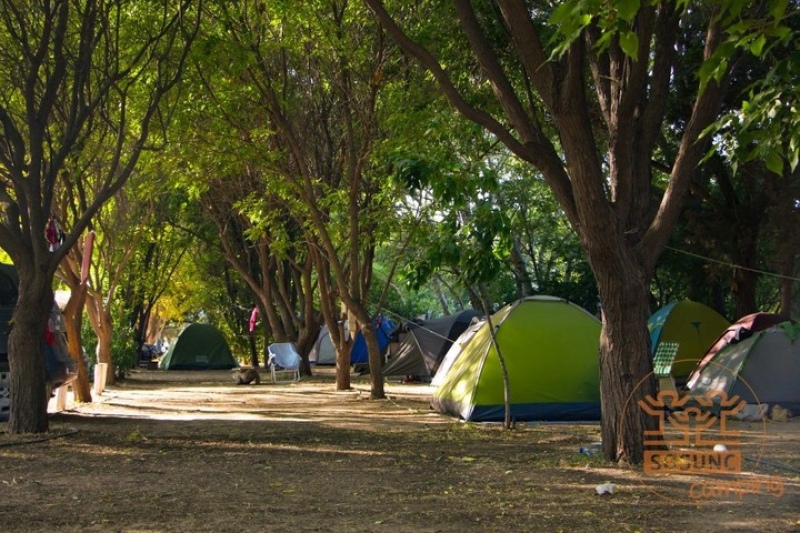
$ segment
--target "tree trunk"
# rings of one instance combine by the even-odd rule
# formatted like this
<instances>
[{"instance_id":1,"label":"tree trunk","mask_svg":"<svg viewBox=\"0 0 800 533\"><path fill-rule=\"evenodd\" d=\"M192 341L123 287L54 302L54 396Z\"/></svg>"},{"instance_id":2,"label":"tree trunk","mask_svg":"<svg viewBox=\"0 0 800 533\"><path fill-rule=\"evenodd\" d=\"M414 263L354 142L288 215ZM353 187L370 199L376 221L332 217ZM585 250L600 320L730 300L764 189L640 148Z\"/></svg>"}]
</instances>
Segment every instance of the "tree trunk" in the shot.
<instances>
[{"instance_id":1,"label":"tree trunk","mask_svg":"<svg viewBox=\"0 0 800 533\"><path fill-rule=\"evenodd\" d=\"M315 260L312 254L308 253L304 259L302 269L296 272L296 285L299 289L299 308L302 314L302 319L298 325L299 334L298 347L303 357L303 364L302 373L309 376L313 374L309 359L310 353L319 335L321 327L325 320L321 311L315 307L314 286L312 275L314 268Z\"/></svg>"},{"instance_id":2,"label":"tree trunk","mask_svg":"<svg viewBox=\"0 0 800 533\"><path fill-rule=\"evenodd\" d=\"M791 275L784 274L785 277L781 280L780 295L780 304L779 313L785 316L792 316L792 306L793 284L791 277L793 275L793 271Z\"/></svg>"},{"instance_id":3,"label":"tree trunk","mask_svg":"<svg viewBox=\"0 0 800 533\"><path fill-rule=\"evenodd\" d=\"M92 291L88 295L90 299L90 305L86 306L87 311L93 330L96 334L98 343L96 349L97 362L107 364L107 371L106 386L114 385L116 382L116 373L112 359L111 352L111 346L113 327L113 321L110 313L103 303L103 298L101 294Z\"/></svg>"},{"instance_id":4,"label":"tree trunk","mask_svg":"<svg viewBox=\"0 0 800 533\"><path fill-rule=\"evenodd\" d=\"M269 345L269 339L272 338L274 342L288 342L291 340L288 333L284 328L283 323L274 304L276 295L270 283L264 283L264 290L263 299L260 303L259 308L263 318L262 322L265 326L265 346Z\"/></svg>"},{"instance_id":5,"label":"tree trunk","mask_svg":"<svg viewBox=\"0 0 800 533\"><path fill-rule=\"evenodd\" d=\"M784 248L781 253L780 266L780 272L782 276L780 287L780 304L779 313L790 318L794 314L792 309L793 297L793 292L795 273L796 241L791 235L781 234ZM783 228L780 233L784 233Z\"/></svg>"},{"instance_id":6,"label":"tree trunk","mask_svg":"<svg viewBox=\"0 0 800 533\"><path fill-rule=\"evenodd\" d=\"M301 355L301 375L308 376L312 375L311 367L308 356L315 342L320 330L320 325L317 321L313 324L306 322L300 330L299 333L299 337L296 343L297 352Z\"/></svg>"},{"instance_id":7,"label":"tree trunk","mask_svg":"<svg viewBox=\"0 0 800 533\"><path fill-rule=\"evenodd\" d=\"M97 362L107 364L107 369L106 386L114 385L117 381L116 374L116 369L112 357L111 352L112 334L110 329L104 328L98 335Z\"/></svg>"},{"instance_id":8,"label":"tree trunk","mask_svg":"<svg viewBox=\"0 0 800 533\"><path fill-rule=\"evenodd\" d=\"M263 341L262 355L266 365L269 361L269 345L272 338L276 342L286 342L275 339L269 324L268 320L261 320L261 333ZM261 310L263 313L263 308Z\"/></svg>"},{"instance_id":9,"label":"tree trunk","mask_svg":"<svg viewBox=\"0 0 800 533\"><path fill-rule=\"evenodd\" d=\"M339 343L334 343L334 347L336 356L336 391L348 390L351 388L350 369L350 351L352 347L355 335L355 332L350 332L349 338L345 339L344 328L346 323L343 319L337 326L339 333L337 336L340 341Z\"/></svg>"},{"instance_id":10,"label":"tree trunk","mask_svg":"<svg viewBox=\"0 0 800 533\"><path fill-rule=\"evenodd\" d=\"M504 398L504 429L508 430L513 429L513 423L511 415L511 393L509 376L505 358L503 356L501 348L497 338L495 326L492 320L492 314L490 311L490 301L485 284L480 284L477 288L481 298L482 310L485 315L490 335L491 343L496 353L500 366L503 384Z\"/></svg>"},{"instance_id":11,"label":"tree trunk","mask_svg":"<svg viewBox=\"0 0 800 533\"><path fill-rule=\"evenodd\" d=\"M733 276L731 291L734 301L734 316L741 317L757 311L758 307L756 301L756 286L760 275L755 271L757 266L756 262L759 237L757 227L740 228L739 237L733 257L733 262L745 268L735 268Z\"/></svg>"},{"instance_id":12,"label":"tree trunk","mask_svg":"<svg viewBox=\"0 0 800 533\"><path fill-rule=\"evenodd\" d=\"M336 391L348 390L351 388L350 375L350 350L353 340L353 335L345 336L346 315L337 310L337 298L330 270L330 264L321 250L321 246L311 246L309 249L313 259L315 268L318 276L319 304L323 319L328 328L331 342L334 348L336 363Z\"/></svg>"},{"instance_id":13,"label":"tree trunk","mask_svg":"<svg viewBox=\"0 0 800 533\"><path fill-rule=\"evenodd\" d=\"M11 403L8 430L10 434L43 433L49 430L47 412L49 399L47 391L43 350L45 330L48 318L54 304L53 293L51 287L52 278L38 269L30 268L27 273L20 272L20 287L18 301L13 315L12 326L8 341L9 355Z\"/></svg>"},{"instance_id":14,"label":"tree trunk","mask_svg":"<svg viewBox=\"0 0 800 533\"><path fill-rule=\"evenodd\" d=\"M602 305L602 328L599 353L600 359L603 452L607 458L617 461L623 460L633 464L642 463L644 448L644 430L657 430L658 421L640 408L638 402L648 396L655 398L657 394L656 381L653 374L649 346L650 342L646 324L649 313L646 278L631 261L623 273L607 268L595 268Z\"/></svg>"},{"instance_id":15,"label":"tree trunk","mask_svg":"<svg viewBox=\"0 0 800 533\"><path fill-rule=\"evenodd\" d=\"M384 382L382 371L382 361L381 352L376 331L371 320L366 320L361 327L361 331L367 346L370 372L370 381L371 385L370 392L370 399L381 399L385 398Z\"/></svg>"},{"instance_id":16,"label":"tree trunk","mask_svg":"<svg viewBox=\"0 0 800 533\"><path fill-rule=\"evenodd\" d=\"M84 305L86 298L86 287L83 283L71 290L71 295L64 312L67 338L70 356L75 360L78 371L78 377L72 384L76 402L89 403L92 399L87 369L84 363L81 332Z\"/></svg>"},{"instance_id":17,"label":"tree trunk","mask_svg":"<svg viewBox=\"0 0 800 533\"><path fill-rule=\"evenodd\" d=\"M438 299L441 306L443 315L446 316L450 315L451 313L447 299L445 295L442 290L437 288L436 293Z\"/></svg>"},{"instance_id":18,"label":"tree trunk","mask_svg":"<svg viewBox=\"0 0 800 533\"><path fill-rule=\"evenodd\" d=\"M795 208L795 201L796 195L795 190L800 179L800 166L793 173L783 179L778 180L778 189L774 199L778 204L777 215L778 219L776 223L778 239L780 246L777 256L778 265L782 276L780 288L780 306L779 313L788 317L793 316L792 307L795 266L799 242L796 236L798 228L798 218Z\"/></svg>"},{"instance_id":19,"label":"tree trunk","mask_svg":"<svg viewBox=\"0 0 800 533\"><path fill-rule=\"evenodd\" d=\"M255 331L253 331L248 334L250 352L251 366L254 368L259 368L260 363L257 351L256 340L255 335Z\"/></svg>"},{"instance_id":20,"label":"tree trunk","mask_svg":"<svg viewBox=\"0 0 800 533\"><path fill-rule=\"evenodd\" d=\"M510 266L514 277L518 298L522 298L534 294L533 285L521 251L521 247L519 241L515 238L512 243L510 253Z\"/></svg>"}]
</instances>

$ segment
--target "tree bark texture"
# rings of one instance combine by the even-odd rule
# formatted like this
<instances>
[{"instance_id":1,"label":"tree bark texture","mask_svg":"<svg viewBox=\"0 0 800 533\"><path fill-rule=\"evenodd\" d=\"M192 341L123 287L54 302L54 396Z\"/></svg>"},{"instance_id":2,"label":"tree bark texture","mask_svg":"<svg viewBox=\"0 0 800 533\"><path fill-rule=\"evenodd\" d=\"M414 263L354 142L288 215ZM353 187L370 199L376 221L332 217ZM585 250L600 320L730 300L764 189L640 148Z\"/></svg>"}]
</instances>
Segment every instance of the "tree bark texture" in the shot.
<instances>
[{"instance_id":1,"label":"tree bark texture","mask_svg":"<svg viewBox=\"0 0 800 533\"><path fill-rule=\"evenodd\" d=\"M603 451L606 456L636 464L641 463L644 451L641 440L644 430L657 430L657 419L646 415L637 402L648 396L656 397L657 385L653 374L649 348L650 342L646 322L650 312L646 296L648 292L643 273L629 263L624 270L611 269L600 266L595 271L601 293L603 324L599 349L601 384L601 406L603 414L602 433Z\"/></svg>"},{"instance_id":2,"label":"tree bark texture","mask_svg":"<svg viewBox=\"0 0 800 533\"><path fill-rule=\"evenodd\" d=\"M95 291L89 291L89 303L86 308L93 330L97 336L96 357L98 363L105 363L108 369L107 373L105 386L113 386L116 382L116 369L112 358L111 347L114 324L112 315L104 302L103 294Z\"/></svg>"},{"instance_id":3,"label":"tree bark texture","mask_svg":"<svg viewBox=\"0 0 800 533\"><path fill-rule=\"evenodd\" d=\"M81 329L85 304L87 300L88 288L87 284L81 281L81 273L78 266L81 265L83 256L77 253L79 247L75 245L62 260L59 266L58 275L69 288L70 292L70 297L63 312L69 353L75 362L78 373L77 378L71 384L74 393L75 401L87 403L92 401L88 370L84 361Z\"/></svg>"},{"instance_id":4,"label":"tree bark texture","mask_svg":"<svg viewBox=\"0 0 800 533\"><path fill-rule=\"evenodd\" d=\"M84 306L87 291L85 284L80 284L71 293L70 299L64 311L66 334L70 356L75 360L78 376L72 383L75 401L83 403L88 403L92 401L91 389L88 375L88 371L84 362L81 332Z\"/></svg>"},{"instance_id":5,"label":"tree bark texture","mask_svg":"<svg viewBox=\"0 0 800 533\"><path fill-rule=\"evenodd\" d=\"M8 341L9 350L10 383L11 401L8 428L9 433L14 434L47 432L49 428L47 413L49 398L47 393L44 357L44 344L45 326L54 304L50 275L38 269L26 269L18 267L20 271L20 286L18 302L13 315L12 326Z\"/></svg>"},{"instance_id":6,"label":"tree bark texture","mask_svg":"<svg viewBox=\"0 0 800 533\"><path fill-rule=\"evenodd\" d=\"M367 346L371 380L370 395L370 399L381 399L385 398L384 382L382 372L382 358L376 330L373 326L372 322L367 315L363 314L359 318L359 322L366 317L366 321L361 324L361 331Z\"/></svg>"}]
</instances>

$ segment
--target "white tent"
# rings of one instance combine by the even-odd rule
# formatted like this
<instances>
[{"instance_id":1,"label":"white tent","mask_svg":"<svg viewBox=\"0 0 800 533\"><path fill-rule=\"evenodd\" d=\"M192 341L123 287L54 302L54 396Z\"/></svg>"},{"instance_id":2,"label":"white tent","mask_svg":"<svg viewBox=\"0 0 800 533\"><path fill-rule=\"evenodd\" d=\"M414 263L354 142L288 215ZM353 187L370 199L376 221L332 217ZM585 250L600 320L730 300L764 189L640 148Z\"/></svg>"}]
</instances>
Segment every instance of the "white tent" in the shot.
<instances>
[{"instance_id":1,"label":"white tent","mask_svg":"<svg viewBox=\"0 0 800 533\"><path fill-rule=\"evenodd\" d=\"M313 346L309 355L309 363L313 365L335 365L336 361L335 356L335 352L327 326L323 326Z\"/></svg>"}]
</instances>

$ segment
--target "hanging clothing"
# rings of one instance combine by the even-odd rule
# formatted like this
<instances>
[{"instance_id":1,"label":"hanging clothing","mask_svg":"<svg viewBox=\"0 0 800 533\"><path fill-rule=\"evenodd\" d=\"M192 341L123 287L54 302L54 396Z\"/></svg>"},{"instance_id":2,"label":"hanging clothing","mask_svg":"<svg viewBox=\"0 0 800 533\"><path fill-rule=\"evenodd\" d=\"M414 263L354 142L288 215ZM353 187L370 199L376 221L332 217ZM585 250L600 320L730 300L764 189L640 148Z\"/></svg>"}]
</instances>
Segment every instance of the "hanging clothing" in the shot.
<instances>
[{"instance_id":1,"label":"hanging clothing","mask_svg":"<svg viewBox=\"0 0 800 533\"><path fill-rule=\"evenodd\" d=\"M251 315L249 321L249 332L252 334L255 330L259 314L259 310L257 306L252 309Z\"/></svg>"}]
</instances>

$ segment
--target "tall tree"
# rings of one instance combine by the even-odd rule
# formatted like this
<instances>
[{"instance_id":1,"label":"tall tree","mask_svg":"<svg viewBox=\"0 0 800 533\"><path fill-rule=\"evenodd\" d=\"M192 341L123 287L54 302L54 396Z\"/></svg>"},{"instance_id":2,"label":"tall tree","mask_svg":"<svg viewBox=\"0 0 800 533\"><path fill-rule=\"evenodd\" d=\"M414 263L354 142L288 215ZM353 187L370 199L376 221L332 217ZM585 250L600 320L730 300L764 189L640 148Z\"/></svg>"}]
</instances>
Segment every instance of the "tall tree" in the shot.
<instances>
[{"instance_id":1,"label":"tall tree","mask_svg":"<svg viewBox=\"0 0 800 533\"><path fill-rule=\"evenodd\" d=\"M138 207L140 219L134 228L136 233L135 244L128 259L127 268L122 271L121 282L116 297L122 300L127 313L128 324L134 332L137 353L152 335L149 329L152 323L151 319L155 306L170 284L174 273L190 248L193 241L202 228L202 224L197 220L187 222L193 207L187 195L168 190L167 173L156 171L149 180L138 179L136 184L142 186L136 193L142 196L133 204L134 210ZM137 212L128 214L136 218ZM188 229L193 221L194 229Z\"/></svg>"},{"instance_id":2,"label":"tall tree","mask_svg":"<svg viewBox=\"0 0 800 533\"><path fill-rule=\"evenodd\" d=\"M58 277L67 285L70 291L70 297L63 311L69 352L75 363L78 375L72 386L74 393L75 400L79 402L92 402L87 368L84 362L82 335L82 326L83 314L87 296L90 262L83 263L83 256L90 260L94 239L94 234L90 232L85 238L82 246L74 246L59 266Z\"/></svg>"},{"instance_id":3,"label":"tall tree","mask_svg":"<svg viewBox=\"0 0 800 533\"><path fill-rule=\"evenodd\" d=\"M97 341L95 349L97 362L107 364L106 385L115 384L117 372L111 349L115 325L112 311L124 273L129 268L131 259L144 235L144 231L139 225L147 224L151 216L152 204L137 194L131 194L135 188L128 182L125 187L116 193L93 217L92 225L96 232L95 240L90 260L93 267L89 273L89 282L84 286L87 293L86 312ZM75 270L73 265L81 264L86 260L83 256L84 249L73 249L67 257L66 267L62 261L61 270ZM61 276L68 279L75 276L65 272ZM73 287L75 281L67 283ZM68 258L81 255L72 259Z\"/></svg>"},{"instance_id":4,"label":"tall tree","mask_svg":"<svg viewBox=\"0 0 800 533\"><path fill-rule=\"evenodd\" d=\"M314 300L313 263L303 225L290 207L289 193L272 172L265 172L263 161L277 157L270 144L264 144L264 132L271 128L255 83L241 83L248 77L247 66L253 57L253 51L242 43L232 45L227 41L231 27L238 38L247 42L251 23L257 31L262 18L271 15L252 6L237 5L210 9L211 16L193 56L195 67L188 73L189 91L197 105L186 110L181 143L175 147L175 157L185 161L191 157L190 170L178 183L192 194L206 219L216 229L221 256L251 294L241 302L248 308L248 315L242 323L247 326L251 308L257 307L264 347L272 342L294 342L303 359L302 372L310 373L307 355L319 331L320 319ZM253 345L250 361L257 366L258 358ZM281 39L277 38L264 46L281 46Z\"/></svg>"},{"instance_id":5,"label":"tall tree","mask_svg":"<svg viewBox=\"0 0 800 533\"><path fill-rule=\"evenodd\" d=\"M660 263L659 270L669 273L670 285L677 286L674 281L683 279L689 282L685 296L711 304L721 313L734 319L761 309L773 309L777 301L777 278L760 275L760 270L784 271L784 265L771 264L770 257L780 256L783 262L792 259L796 246L791 236L791 210L774 210L779 204L789 207L796 197L792 190L791 160L797 158L796 141L790 140L797 135L786 109L792 107L773 103L794 101L798 74L782 64L799 45L796 37L787 41L778 41L760 56L742 55L736 59L737 67L730 77L728 89L722 107L725 114L717 121L714 145L693 177L683 216L670 245L677 250ZM682 126L696 83L696 72L700 51L695 42L701 38L700 31L684 32L689 42L681 42L680 67L675 69L676 98L670 103L666 119L671 126L665 130L663 149L668 155L675 152ZM759 102L764 99L764 79L770 79L769 92L773 101L765 110ZM764 37L753 36L748 46L756 49L765 48L768 43ZM795 16L782 31L800 24ZM686 24L701 24L702 20L689 18ZM779 228L785 238L773 239ZM791 162L784 168L784 157ZM771 285L773 291L763 290Z\"/></svg>"},{"instance_id":6,"label":"tall tree","mask_svg":"<svg viewBox=\"0 0 800 533\"><path fill-rule=\"evenodd\" d=\"M373 144L380 134L378 96L382 80L378 75L386 50L379 31L360 3L339 0L332 2L308 2L291 6L278 2L266 5L267 10L245 4L221 7L219 15L227 32L239 47L244 60L232 67L242 69L229 75L245 81L258 105L248 109L263 122L243 132L242 138L260 150L259 169L271 193L267 198L272 205L274 194L280 194L281 207L302 223L303 241L314 258L321 292L321 307L333 339L337 343L339 310L332 300L342 301L363 332L370 352L371 397L384 397L379 346L366 299L371 281L375 246L381 236L380 223L389 213L372 160ZM349 353L339 350L337 388L349 388Z\"/></svg>"},{"instance_id":7,"label":"tall tree","mask_svg":"<svg viewBox=\"0 0 800 533\"><path fill-rule=\"evenodd\" d=\"M303 361L301 372L310 375L308 355L320 328L319 312L315 310L312 289L313 258L306 247L301 225L296 218L285 210L279 197L264 191L265 184L260 173L244 171L237 179L222 175L208 181L208 191L203 195L203 210L214 223L220 238L223 256L249 288L266 328L265 342L295 342Z\"/></svg>"},{"instance_id":8,"label":"tall tree","mask_svg":"<svg viewBox=\"0 0 800 533\"><path fill-rule=\"evenodd\" d=\"M60 261L85 231L93 214L127 181L154 127L163 135L169 115L166 96L179 80L188 51L199 25L199 2L177 1L121 3L103 0L54 0L27 2L4 0L0 5L0 140L0 203L4 209L0 227L0 246L8 253L20 274L19 300L13 316L14 327L8 340L12 395L9 433L36 433L48 430L44 364L40 349L48 314L53 304L52 280ZM64 233L63 240L48 239L47 227L52 219L54 190L67 175L75 187L82 187L83 176L71 174L70 162L78 159L82 150L103 148L105 162L103 178L84 191L88 200L83 214ZM90 137L101 141L87 143Z\"/></svg>"},{"instance_id":9,"label":"tall tree","mask_svg":"<svg viewBox=\"0 0 800 533\"><path fill-rule=\"evenodd\" d=\"M706 150L700 135L717 117L735 44L727 40L731 27L744 16L741 3L715 3L689 8L682 1L653 3L567 1L555 9L522 0L499 0L477 7L468 0L454 0L450 7L434 2L417 5L413 24L399 21L409 14L392 15L381 0L365 0L389 34L435 76L442 92L459 112L487 129L521 159L540 171L579 237L597 283L602 309L600 352L603 450L607 458L640 463L644 453L644 430L655 429L655 420L636 408L637 400L654 393L647 329L649 284L657 261L675 225L693 173ZM675 157L661 168L654 166L678 51L676 44L683 30L682 16L703 16L704 77L698 82ZM435 38L442 33L452 34L452 28L436 31L452 19L461 30L461 46L448 42L446 48ZM470 49L474 61L446 59L457 68L443 67L444 54Z\"/></svg>"}]
</instances>

